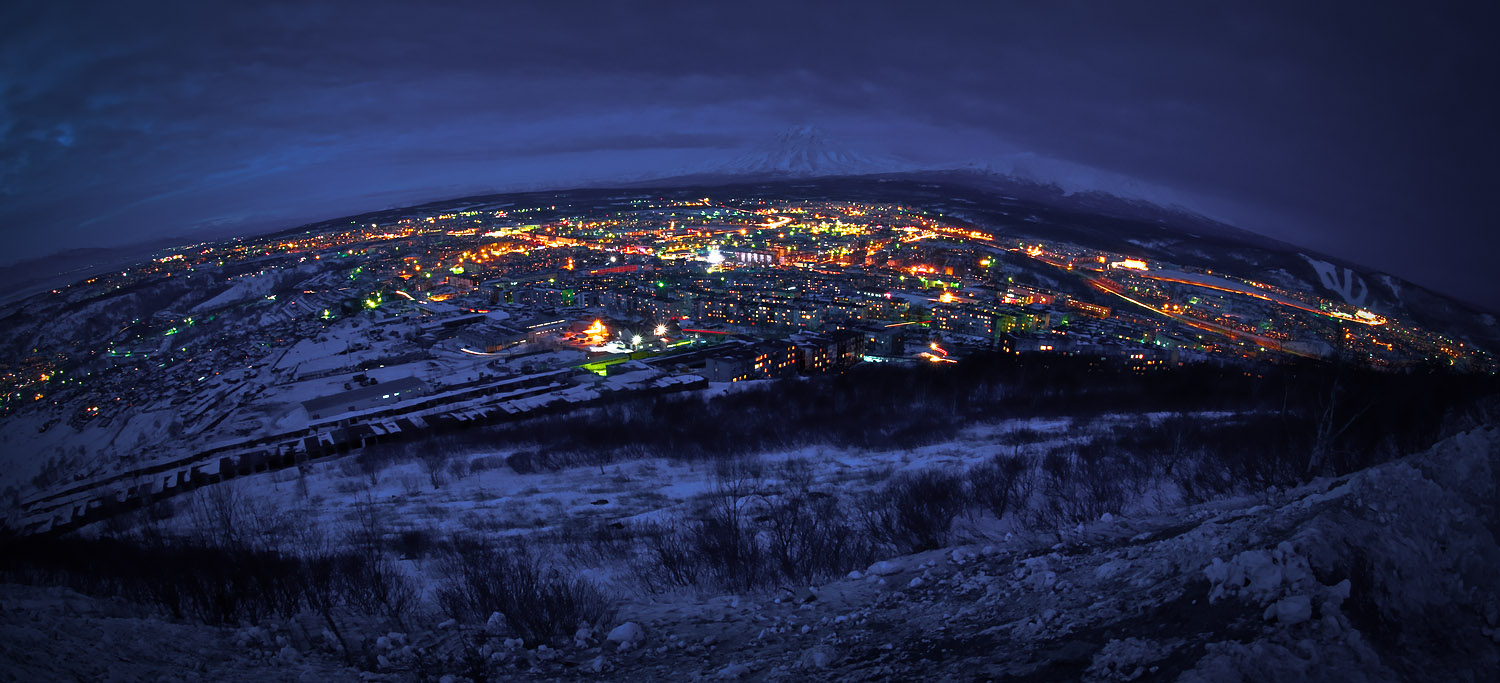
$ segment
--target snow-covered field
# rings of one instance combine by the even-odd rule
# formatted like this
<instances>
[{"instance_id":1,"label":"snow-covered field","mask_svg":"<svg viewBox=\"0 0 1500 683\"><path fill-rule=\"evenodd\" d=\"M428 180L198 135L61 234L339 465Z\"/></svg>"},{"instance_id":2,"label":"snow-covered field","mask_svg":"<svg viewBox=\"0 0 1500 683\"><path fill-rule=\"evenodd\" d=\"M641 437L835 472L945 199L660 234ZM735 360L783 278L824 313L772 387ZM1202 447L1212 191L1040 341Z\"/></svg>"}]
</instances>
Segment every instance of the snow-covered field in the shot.
<instances>
[{"instance_id":1,"label":"snow-covered field","mask_svg":"<svg viewBox=\"0 0 1500 683\"><path fill-rule=\"evenodd\" d=\"M247 509L294 513L302 523L335 532L349 523L359 509L373 506L393 531L420 530L438 537L461 533L499 534L509 536L547 536L566 529L587 529L599 524L647 522L692 509L714 490L719 475L714 463L649 458L523 474L505 465L506 458L520 449L455 447L438 440L415 445L410 454L371 472L360 465L358 453L290 469L238 478L225 483ZM1040 455L1062 445L1082 443L1113 426L1167 416L1121 414L1093 421L1088 430L1075 429L1067 418L1014 420L975 425L965 429L960 440L908 450L849 450L815 447L767 453L753 459L764 467L768 491L780 486L788 463L807 472L814 487L848 496L869 491L901 472L946 467L961 469L999 453L1010 455ZM165 522L169 531L191 533L195 522L191 510L218 492L209 487L167 501L177 513ZM452 450L435 469L423 460L434 449ZM1023 432L1031 434L1023 444L1011 446L1005 437ZM707 392L728 390L726 385Z\"/></svg>"}]
</instances>

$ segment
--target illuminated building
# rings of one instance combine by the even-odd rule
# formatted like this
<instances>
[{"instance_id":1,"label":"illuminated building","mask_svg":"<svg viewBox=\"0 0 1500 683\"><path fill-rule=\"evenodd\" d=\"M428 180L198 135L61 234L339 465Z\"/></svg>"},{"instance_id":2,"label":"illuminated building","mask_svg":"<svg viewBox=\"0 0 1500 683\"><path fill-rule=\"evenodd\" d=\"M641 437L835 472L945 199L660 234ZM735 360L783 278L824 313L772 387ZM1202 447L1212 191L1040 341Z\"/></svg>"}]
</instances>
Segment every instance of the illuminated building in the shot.
<instances>
[{"instance_id":1,"label":"illuminated building","mask_svg":"<svg viewBox=\"0 0 1500 683\"><path fill-rule=\"evenodd\" d=\"M1089 315L1099 318L1107 318L1110 313L1110 308L1105 306L1077 300L1071 298L1067 303L1067 307L1079 310Z\"/></svg>"},{"instance_id":2,"label":"illuminated building","mask_svg":"<svg viewBox=\"0 0 1500 683\"><path fill-rule=\"evenodd\" d=\"M1032 331L1045 328L1051 319L1047 311L1034 307L1025 308L990 302L973 302L957 304L939 304L932 307L934 329L994 340L1004 335Z\"/></svg>"},{"instance_id":3,"label":"illuminated building","mask_svg":"<svg viewBox=\"0 0 1500 683\"><path fill-rule=\"evenodd\" d=\"M822 334L810 335L797 335L793 337L800 357L800 369L806 373L818 373L840 371L859 363L865 352L865 337L862 332L854 330L840 330Z\"/></svg>"}]
</instances>

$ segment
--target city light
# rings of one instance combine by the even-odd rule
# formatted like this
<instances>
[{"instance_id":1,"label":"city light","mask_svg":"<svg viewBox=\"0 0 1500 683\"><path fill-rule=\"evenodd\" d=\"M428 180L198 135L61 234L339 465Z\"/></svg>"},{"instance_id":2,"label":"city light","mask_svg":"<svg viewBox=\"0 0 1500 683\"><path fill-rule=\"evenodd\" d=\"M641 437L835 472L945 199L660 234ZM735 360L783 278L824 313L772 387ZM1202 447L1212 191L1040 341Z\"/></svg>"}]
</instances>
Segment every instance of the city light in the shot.
<instances>
[{"instance_id":1,"label":"city light","mask_svg":"<svg viewBox=\"0 0 1500 683\"><path fill-rule=\"evenodd\" d=\"M1109 263L1110 268L1126 269L1130 270L1145 271L1149 269L1147 264L1144 260L1127 258L1122 260Z\"/></svg>"},{"instance_id":2,"label":"city light","mask_svg":"<svg viewBox=\"0 0 1500 683\"><path fill-rule=\"evenodd\" d=\"M601 320L595 320L583 333L591 344L597 344L601 343L608 338L609 334L608 328L603 324Z\"/></svg>"},{"instance_id":3,"label":"city light","mask_svg":"<svg viewBox=\"0 0 1500 683\"><path fill-rule=\"evenodd\" d=\"M1496 361L1484 351L1380 311L1378 300L1353 301L1282 278L1258 282L1232 269L1211 275L1205 267L1173 263L1165 249L1150 260L1063 241L997 244L986 232L945 223L940 214L909 208L839 202L724 199L717 207L684 200L633 198L620 206L541 214L527 224L515 218L547 206L403 218L380 225L197 247L135 269L89 278L76 293L78 301L126 288L145 291L159 279L205 267L217 284L201 299L161 297L181 303L110 320L110 337L93 348L45 347L7 376L5 409L44 411L64 405L74 419L85 414L79 406L112 406L91 427L129 425L143 405L186 406L191 399L172 393L200 376L214 407L189 406L209 422L234 410L220 431L244 427L235 416L259 414L258 397L295 395L280 388L306 381L309 397L353 377L388 362L437 385L576 368L605 374L607 365L647 357L664 372L734 381L841 370L865 357L926 367L960 362L980 349L1063 355L1079 361L1110 358L1154 368L1203 361L1260 362L1273 354L1353 362L1386 369L1436 364L1492 373ZM320 273L284 288L274 274L279 266ZM840 364L825 339L859 339ZM77 369L94 359L106 366L87 379ZM162 344L162 335L195 339L192 344ZM640 331L609 329L604 316ZM247 370L218 378L227 362ZM386 292L412 303L384 306ZM1020 260L1005 269L1001 247ZM248 284L266 275L270 287Z\"/></svg>"}]
</instances>

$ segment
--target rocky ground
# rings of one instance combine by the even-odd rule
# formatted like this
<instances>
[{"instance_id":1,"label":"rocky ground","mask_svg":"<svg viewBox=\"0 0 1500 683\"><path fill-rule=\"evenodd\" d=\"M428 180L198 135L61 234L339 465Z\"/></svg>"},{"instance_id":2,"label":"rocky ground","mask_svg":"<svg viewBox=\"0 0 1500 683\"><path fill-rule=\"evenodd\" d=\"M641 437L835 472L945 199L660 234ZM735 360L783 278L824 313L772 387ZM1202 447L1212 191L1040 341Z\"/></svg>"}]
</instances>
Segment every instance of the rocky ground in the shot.
<instances>
[{"instance_id":1,"label":"rocky ground","mask_svg":"<svg viewBox=\"0 0 1500 683\"><path fill-rule=\"evenodd\" d=\"M1500 680L1500 511L1500 427L1458 435L1421 454L1338 479L1139 518L1108 518L1060 532L893 558L823 586L792 586L765 595L688 597L626 604L612 623L580 630L570 645L529 649L505 636L503 623L463 628L450 622L426 631L376 638L376 673L360 673L321 648L317 624L285 624L263 628L213 629L132 616L126 606L53 589L0 587L0 679L19 680L399 680L477 677L535 680L1145 680L1227 681L1298 680Z\"/></svg>"}]
</instances>

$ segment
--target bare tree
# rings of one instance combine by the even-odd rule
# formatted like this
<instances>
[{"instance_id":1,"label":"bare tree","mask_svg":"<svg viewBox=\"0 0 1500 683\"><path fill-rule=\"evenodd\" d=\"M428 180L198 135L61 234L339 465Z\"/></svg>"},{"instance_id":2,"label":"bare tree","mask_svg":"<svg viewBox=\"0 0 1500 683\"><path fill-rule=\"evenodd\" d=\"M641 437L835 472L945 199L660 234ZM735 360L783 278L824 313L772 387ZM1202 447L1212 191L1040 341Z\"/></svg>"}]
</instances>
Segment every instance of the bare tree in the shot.
<instances>
[{"instance_id":1,"label":"bare tree","mask_svg":"<svg viewBox=\"0 0 1500 683\"><path fill-rule=\"evenodd\" d=\"M1308 463L1307 474L1315 476L1323 474L1327 471L1334 444L1360 417L1374 405L1373 399L1345 416L1340 413L1346 408L1341 404L1343 389L1339 378L1335 376L1326 395L1319 395L1319 408L1315 418L1314 441Z\"/></svg>"},{"instance_id":2,"label":"bare tree","mask_svg":"<svg viewBox=\"0 0 1500 683\"><path fill-rule=\"evenodd\" d=\"M435 489L440 488L443 478L444 470L451 458L451 453L440 444L436 444L432 447L419 452L418 458L422 469L428 474L430 482Z\"/></svg>"}]
</instances>

